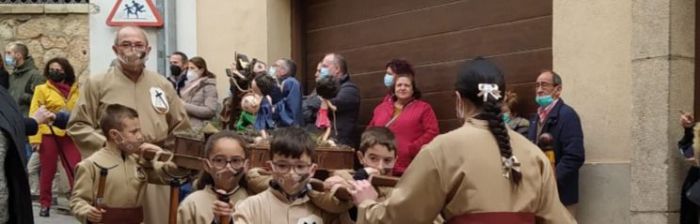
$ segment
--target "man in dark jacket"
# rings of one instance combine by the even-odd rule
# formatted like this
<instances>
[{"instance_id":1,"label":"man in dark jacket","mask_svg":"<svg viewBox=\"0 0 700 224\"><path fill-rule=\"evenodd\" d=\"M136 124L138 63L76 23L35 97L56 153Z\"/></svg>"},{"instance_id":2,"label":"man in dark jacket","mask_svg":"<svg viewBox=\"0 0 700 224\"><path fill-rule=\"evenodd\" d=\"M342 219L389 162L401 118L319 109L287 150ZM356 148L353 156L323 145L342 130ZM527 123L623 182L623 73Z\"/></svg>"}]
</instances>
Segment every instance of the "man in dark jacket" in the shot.
<instances>
[{"instance_id":1,"label":"man in dark jacket","mask_svg":"<svg viewBox=\"0 0 700 224\"><path fill-rule=\"evenodd\" d=\"M358 120L360 103L360 94L358 86L351 81L346 62L343 56L335 53L330 53L325 56L321 63L319 71L319 79L328 76L333 76L339 81L340 87L337 96L330 101L337 107L334 118L332 114L329 114L331 121L335 120L333 124L337 132L333 131L332 136L336 139L338 143L348 145L353 147L357 146L357 136L355 131ZM310 97L304 103L304 114L314 114L320 107L321 103L319 97Z\"/></svg>"},{"instance_id":2,"label":"man in dark jacket","mask_svg":"<svg viewBox=\"0 0 700 224\"><path fill-rule=\"evenodd\" d=\"M548 133L552 135L553 139L553 146L555 154L555 172L560 200L569 210L574 218L576 213L576 206L579 196L578 184L579 180L579 170L585 160L585 155L582 129L579 117L573 108L564 103L560 96L562 89L562 82L560 76L552 71L545 71L538 76L536 86L536 101L539 106L537 115L532 118L530 122L530 127L528 131L528 138L533 142L537 143L539 136L544 133Z\"/></svg>"},{"instance_id":3,"label":"man in dark jacket","mask_svg":"<svg viewBox=\"0 0 700 224\"><path fill-rule=\"evenodd\" d=\"M23 165L26 160L24 153L24 145L27 141L27 134L25 130L25 114L21 113L18 106L12 99L12 97L4 87L0 87L0 101L4 103L0 108L0 151L2 155L0 158L0 167L4 170L0 174L0 188L5 190L0 191L0 223L33 223L33 217L31 201L27 174Z\"/></svg>"},{"instance_id":4,"label":"man in dark jacket","mask_svg":"<svg viewBox=\"0 0 700 224\"><path fill-rule=\"evenodd\" d=\"M45 82L45 78L37 68L32 57L30 56L26 45L19 43L11 43L5 48L4 62L10 74L9 79L9 92L15 102L19 105L20 113L23 115L28 115L30 103L36 86Z\"/></svg>"},{"instance_id":5,"label":"man in dark jacket","mask_svg":"<svg viewBox=\"0 0 700 224\"><path fill-rule=\"evenodd\" d=\"M302 97L301 86L299 82L295 77L296 73L296 64L291 59L283 58L276 61L269 68L268 73L276 77L279 83L280 89L280 98L276 105L276 109L280 109L277 113L279 117L277 119L279 127L295 126L299 126L303 124L302 111L301 113L302 103Z\"/></svg>"}]
</instances>

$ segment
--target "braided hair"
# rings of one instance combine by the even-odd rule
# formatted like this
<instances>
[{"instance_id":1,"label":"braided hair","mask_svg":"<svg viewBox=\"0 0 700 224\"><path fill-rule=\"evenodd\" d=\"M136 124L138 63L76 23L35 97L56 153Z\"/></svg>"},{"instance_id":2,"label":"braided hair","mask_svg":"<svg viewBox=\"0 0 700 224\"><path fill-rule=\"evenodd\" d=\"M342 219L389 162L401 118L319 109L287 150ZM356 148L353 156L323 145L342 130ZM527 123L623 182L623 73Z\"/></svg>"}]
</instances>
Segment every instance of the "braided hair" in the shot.
<instances>
[{"instance_id":1,"label":"braided hair","mask_svg":"<svg viewBox=\"0 0 700 224\"><path fill-rule=\"evenodd\" d=\"M502 98L497 99L491 95L487 94L485 102L483 95L479 95L480 91L478 87L479 84L496 84L499 90L505 90L505 83L504 76L500 69L493 63L481 57L477 57L473 61L462 68L459 73L455 84L455 88L463 98L470 101L476 108L481 108L481 112L475 118L488 121L488 128L495 138L502 158L509 159L514 155L510 143L510 138L505 124L501 116L501 106L504 104ZM509 179L517 185L521 182L522 174L518 170L510 168Z\"/></svg>"}]
</instances>

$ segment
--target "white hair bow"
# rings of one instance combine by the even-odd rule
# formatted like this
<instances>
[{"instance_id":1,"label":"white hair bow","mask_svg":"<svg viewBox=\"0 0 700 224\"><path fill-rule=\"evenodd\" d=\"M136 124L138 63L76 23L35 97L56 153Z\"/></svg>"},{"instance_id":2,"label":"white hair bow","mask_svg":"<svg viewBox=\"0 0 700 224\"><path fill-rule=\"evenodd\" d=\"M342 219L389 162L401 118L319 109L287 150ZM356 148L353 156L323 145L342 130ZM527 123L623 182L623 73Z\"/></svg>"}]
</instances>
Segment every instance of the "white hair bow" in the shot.
<instances>
[{"instance_id":1,"label":"white hair bow","mask_svg":"<svg viewBox=\"0 0 700 224\"><path fill-rule=\"evenodd\" d=\"M483 97L483 102L487 102L488 98L488 95L490 95L497 100L501 98L499 88L497 84L489 83L480 83L479 85L478 83L479 94L476 96Z\"/></svg>"}]
</instances>

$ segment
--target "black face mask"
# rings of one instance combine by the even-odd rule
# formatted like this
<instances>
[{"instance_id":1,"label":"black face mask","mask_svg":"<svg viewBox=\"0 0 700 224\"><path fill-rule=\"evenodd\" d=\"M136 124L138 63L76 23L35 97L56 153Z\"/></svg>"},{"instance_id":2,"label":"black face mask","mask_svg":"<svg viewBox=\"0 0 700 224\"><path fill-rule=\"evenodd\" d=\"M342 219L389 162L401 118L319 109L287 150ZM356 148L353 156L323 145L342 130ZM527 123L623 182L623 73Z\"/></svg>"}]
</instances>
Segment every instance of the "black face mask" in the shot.
<instances>
[{"instance_id":1,"label":"black face mask","mask_svg":"<svg viewBox=\"0 0 700 224\"><path fill-rule=\"evenodd\" d=\"M179 66L175 65L170 65L170 69L171 73L172 76L176 76L176 77L180 75L182 72L181 68Z\"/></svg>"},{"instance_id":2,"label":"black face mask","mask_svg":"<svg viewBox=\"0 0 700 224\"><path fill-rule=\"evenodd\" d=\"M63 81L65 77L65 74L61 72L55 71L49 71L48 76L48 77L51 81L58 82Z\"/></svg>"}]
</instances>

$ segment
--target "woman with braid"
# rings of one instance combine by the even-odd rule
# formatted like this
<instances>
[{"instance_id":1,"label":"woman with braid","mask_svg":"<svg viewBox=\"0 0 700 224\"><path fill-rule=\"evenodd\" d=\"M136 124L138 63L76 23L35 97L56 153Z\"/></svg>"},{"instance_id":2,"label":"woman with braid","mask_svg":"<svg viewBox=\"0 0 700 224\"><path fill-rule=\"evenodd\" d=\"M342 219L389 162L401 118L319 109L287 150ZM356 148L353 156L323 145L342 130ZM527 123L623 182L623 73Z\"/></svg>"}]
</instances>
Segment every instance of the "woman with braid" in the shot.
<instances>
[{"instance_id":1,"label":"woman with braid","mask_svg":"<svg viewBox=\"0 0 700 224\"><path fill-rule=\"evenodd\" d=\"M439 213L450 223L554 223L561 224L576 223L559 200L552 168L542 151L527 139L506 127L501 117L502 96L500 91L505 89L504 76L494 64L482 58L477 58L461 69L456 79L455 88L456 109L457 115L465 123L460 128L438 136L421 150L407 169L389 198L381 202L376 201L377 193L367 180L353 182L353 199L358 207L358 223L431 223Z\"/></svg>"}]
</instances>

